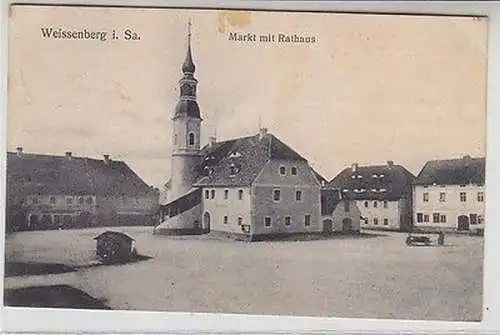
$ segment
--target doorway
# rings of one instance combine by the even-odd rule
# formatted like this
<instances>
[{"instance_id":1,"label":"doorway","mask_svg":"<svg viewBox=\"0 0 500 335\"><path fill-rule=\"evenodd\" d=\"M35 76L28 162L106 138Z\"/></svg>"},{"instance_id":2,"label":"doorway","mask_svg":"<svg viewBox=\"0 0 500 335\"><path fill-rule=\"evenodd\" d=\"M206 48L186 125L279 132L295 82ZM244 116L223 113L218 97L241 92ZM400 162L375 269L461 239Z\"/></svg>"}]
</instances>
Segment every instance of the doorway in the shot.
<instances>
[{"instance_id":1,"label":"doorway","mask_svg":"<svg viewBox=\"0 0 500 335\"><path fill-rule=\"evenodd\" d=\"M469 217L465 215L460 215L458 218L458 230L460 231L469 230Z\"/></svg>"}]
</instances>

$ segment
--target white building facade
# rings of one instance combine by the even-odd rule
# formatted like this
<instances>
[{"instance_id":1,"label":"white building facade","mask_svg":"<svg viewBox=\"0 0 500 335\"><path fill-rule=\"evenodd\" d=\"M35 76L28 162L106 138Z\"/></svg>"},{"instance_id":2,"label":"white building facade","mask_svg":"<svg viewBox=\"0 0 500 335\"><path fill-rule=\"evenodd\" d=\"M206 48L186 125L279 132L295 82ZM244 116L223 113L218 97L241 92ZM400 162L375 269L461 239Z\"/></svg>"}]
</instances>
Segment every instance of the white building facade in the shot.
<instances>
[{"instance_id":1,"label":"white building facade","mask_svg":"<svg viewBox=\"0 0 500 335\"><path fill-rule=\"evenodd\" d=\"M484 226L485 198L484 178L485 168L485 158L472 158L467 156L461 159L434 161L428 162L414 182L413 193L414 215L413 220L415 227L428 228L430 227L465 231Z\"/></svg>"}]
</instances>

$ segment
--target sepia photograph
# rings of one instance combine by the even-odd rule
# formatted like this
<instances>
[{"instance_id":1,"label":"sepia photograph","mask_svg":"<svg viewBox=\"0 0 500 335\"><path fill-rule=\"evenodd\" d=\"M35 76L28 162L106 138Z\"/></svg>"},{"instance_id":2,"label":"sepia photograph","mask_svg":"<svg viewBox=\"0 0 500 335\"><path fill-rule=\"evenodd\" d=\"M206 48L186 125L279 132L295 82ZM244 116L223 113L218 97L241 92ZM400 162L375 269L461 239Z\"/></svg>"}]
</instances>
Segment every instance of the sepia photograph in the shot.
<instances>
[{"instance_id":1,"label":"sepia photograph","mask_svg":"<svg viewBox=\"0 0 500 335\"><path fill-rule=\"evenodd\" d=\"M12 307L204 313L480 322L483 318L483 278L484 238L488 233L485 209L487 55L488 19L484 17L362 13L28 5L9 6L4 280L4 306Z\"/></svg>"}]
</instances>

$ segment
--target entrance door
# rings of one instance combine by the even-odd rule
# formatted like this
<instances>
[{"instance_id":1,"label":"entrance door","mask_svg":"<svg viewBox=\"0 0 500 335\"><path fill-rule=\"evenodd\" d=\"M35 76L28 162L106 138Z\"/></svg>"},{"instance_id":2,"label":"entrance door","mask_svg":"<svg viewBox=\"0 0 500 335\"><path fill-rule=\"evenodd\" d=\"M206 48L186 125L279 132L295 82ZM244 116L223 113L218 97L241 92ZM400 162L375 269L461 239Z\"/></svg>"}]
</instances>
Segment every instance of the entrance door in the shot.
<instances>
[{"instance_id":1,"label":"entrance door","mask_svg":"<svg viewBox=\"0 0 500 335\"><path fill-rule=\"evenodd\" d=\"M333 229L333 221L330 219L327 219L323 220L323 232L326 233L331 233Z\"/></svg>"},{"instance_id":2,"label":"entrance door","mask_svg":"<svg viewBox=\"0 0 500 335\"><path fill-rule=\"evenodd\" d=\"M204 231L209 232L210 230L210 214L207 212L206 211L203 217L203 227L202 227Z\"/></svg>"},{"instance_id":3,"label":"entrance door","mask_svg":"<svg viewBox=\"0 0 500 335\"><path fill-rule=\"evenodd\" d=\"M458 230L460 231L469 230L469 217L465 215L462 215L458 217Z\"/></svg>"},{"instance_id":4,"label":"entrance door","mask_svg":"<svg viewBox=\"0 0 500 335\"><path fill-rule=\"evenodd\" d=\"M349 218L344 218L342 222L342 232L346 232L345 233L353 231L352 230L352 220Z\"/></svg>"}]
</instances>

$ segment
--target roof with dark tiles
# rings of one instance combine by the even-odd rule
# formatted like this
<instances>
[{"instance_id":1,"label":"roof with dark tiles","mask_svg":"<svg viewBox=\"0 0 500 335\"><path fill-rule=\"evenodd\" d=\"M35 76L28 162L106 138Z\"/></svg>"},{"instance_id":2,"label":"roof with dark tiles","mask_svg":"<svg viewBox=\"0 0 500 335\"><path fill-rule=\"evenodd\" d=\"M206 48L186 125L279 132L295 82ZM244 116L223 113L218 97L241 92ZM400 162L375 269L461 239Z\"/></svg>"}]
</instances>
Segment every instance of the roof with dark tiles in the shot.
<instances>
[{"instance_id":1,"label":"roof with dark tiles","mask_svg":"<svg viewBox=\"0 0 500 335\"><path fill-rule=\"evenodd\" d=\"M442 185L459 185L476 184L483 185L485 181L485 158L473 158L468 156L458 159L436 160L428 161L423 168L415 180L414 185L431 185L435 184Z\"/></svg>"},{"instance_id":2,"label":"roof with dark tiles","mask_svg":"<svg viewBox=\"0 0 500 335\"><path fill-rule=\"evenodd\" d=\"M401 165L395 165L389 161L387 165L357 166L346 168L337 175L333 180L328 183L327 188L335 188L340 189L344 198L352 200L382 200L395 201L408 196L411 191L412 183L416 177Z\"/></svg>"},{"instance_id":3,"label":"roof with dark tiles","mask_svg":"<svg viewBox=\"0 0 500 335\"><path fill-rule=\"evenodd\" d=\"M198 168L199 177L194 186L247 186L251 185L265 165L270 159L274 159L292 161L308 161L272 134L267 133L261 137L260 135L249 136L216 143L203 147L201 151L201 162Z\"/></svg>"},{"instance_id":4,"label":"roof with dark tiles","mask_svg":"<svg viewBox=\"0 0 500 335\"><path fill-rule=\"evenodd\" d=\"M128 195L133 196L147 194L158 191L145 183L124 161L107 160L101 160L83 157L47 155L27 153L20 153L7 152L7 186L8 194L26 195L30 194L51 195L77 195L81 194L104 195Z\"/></svg>"}]
</instances>

